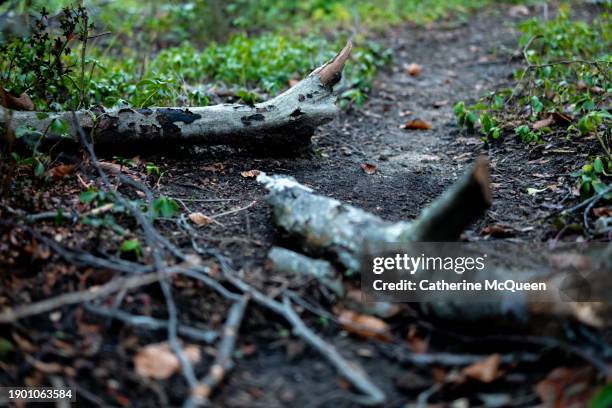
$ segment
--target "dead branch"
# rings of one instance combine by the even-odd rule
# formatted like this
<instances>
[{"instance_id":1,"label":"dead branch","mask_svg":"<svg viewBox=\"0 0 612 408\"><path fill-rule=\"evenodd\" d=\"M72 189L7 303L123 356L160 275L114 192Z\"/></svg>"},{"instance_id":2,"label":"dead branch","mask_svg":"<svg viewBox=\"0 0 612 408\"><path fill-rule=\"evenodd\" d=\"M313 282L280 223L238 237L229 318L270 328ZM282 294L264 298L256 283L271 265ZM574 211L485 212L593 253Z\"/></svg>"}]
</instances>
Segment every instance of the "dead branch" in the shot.
<instances>
[{"instance_id":1,"label":"dead branch","mask_svg":"<svg viewBox=\"0 0 612 408\"><path fill-rule=\"evenodd\" d=\"M243 292L249 294L256 303L285 318L292 326L294 333L316 350L332 364L344 378L348 380L358 391L362 392L366 396L354 398L356 401L364 405L381 405L386 399L385 394L370 380L366 372L357 364L346 360L334 347L326 342L307 326L293 309L289 298L285 296L282 304L259 291L229 271L229 267L221 256L218 257L226 278L235 286Z\"/></svg>"},{"instance_id":2,"label":"dead branch","mask_svg":"<svg viewBox=\"0 0 612 408\"><path fill-rule=\"evenodd\" d=\"M163 330L168 328L168 322L164 320L154 318L149 316L133 315L120 310L116 310L87 303L84 306L88 312L112 319L118 320L127 325L146 330ZM196 341L201 341L208 344L212 344L218 336L217 331L206 329L201 329L181 324L179 324L177 328L179 334Z\"/></svg>"},{"instance_id":3,"label":"dead branch","mask_svg":"<svg viewBox=\"0 0 612 408\"><path fill-rule=\"evenodd\" d=\"M365 372L360 366L343 358L334 347L315 334L302 320L293 308L288 297L283 297L283 308L285 317L293 327L293 333L300 337L312 347L318 351L329 361L336 367L336 369L360 391L368 396L357 399L362 405L379 405L385 402L386 398L383 392L375 385L370 381Z\"/></svg>"},{"instance_id":4,"label":"dead branch","mask_svg":"<svg viewBox=\"0 0 612 408\"><path fill-rule=\"evenodd\" d=\"M332 255L339 262L349 270L359 271L361 259L382 243L396 243L418 241L430 242L435 241L455 241L464 229L469 225L489 207L491 202L489 189L488 162L485 158L479 158L473 167L442 195L436 200L413 222L401 222L393 223L383 220L377 216L334 199L314 194L311 189L300 184L290 177L259 175L257 179L270 191L267 200L273 207L275 223L285 232L301 241L303 246L307 251Z\"/></svg>"},{"instance_id":5,"label":"dead branch","mask_svg":"<svg viewBox=\"0 0 612 408\"><path fill-rule=\"evenodd\" d=\"M196 406L208 405L210 396L217 385L221 383L227 373L233 368L234 364L231 357L234 350L237 339L237 335L241 324L248 301L248 297L243 297L234 303L228 314L223 330L222 338L218 347L214 361L207 375L193 388L190 398L185 401L183 407L188 408Z\"/></svg>"},{"instance_id":6,"label":"dead branch","mask_svg":"<svg viewBox=\"0 0 612 408\"><path fill-rule=\"evenodd\" d=\"M343 296L343 288L341 279L337 278L337 273L333 266L328 261L310 258L306 256L284 248L278 247L272 247L268 254L268 262L271 268L277 272L296 275L312 279L313 278L320 282L339 296Z\"/></svg>"},{"instance_id":7,"label":"dead branch","mask_svg":"<svg viewBox=\"0 0 612 408\"><path fill-rule=\"evenodd\" d=\"M0 315L0 323L12 323L20 319L50 311L64 306L88 302L98 298L106 296L124 289L131 289L147 285L156 282L161 278L177 272L173 269L169 269L160 274L156 272L125 278L116 278L105 284L100 286L95 286L83 291L74 292L65 294L35 303L5 310Z\"/></svg>"},{"instance_id":8,"label":"dead branch","mask_svg":"<svg viewBox=\"0 0 612 408\"><path fill-rule=\"evenodd\" d=\"M41 117L40 112L24 111L12 111L11 127L27 126L46 135L45 140L51 143L66 139L66 135L55 134L50 129L51 120L60 119L71 126L67 138L78 143L80 127L85 130L97 144L116 146L130 144L140 145L146 143L148 147L156 143L166 147L168 143L180 144L227 145L245 146L252 145L303 146L308 144L315 128L333 119L338 111L332 87L339 81L344 65L349 57L353 46L349 41L336 57L314 71L293 87L266 102L253 105L227 104L202 107L159 107L139 109L125 108L86 110L76 112L76 126L72 120L72 112L48 113ZM0 126L5 128L10 116L5 112L0 110Z\"/></svg>"}]
</instances>

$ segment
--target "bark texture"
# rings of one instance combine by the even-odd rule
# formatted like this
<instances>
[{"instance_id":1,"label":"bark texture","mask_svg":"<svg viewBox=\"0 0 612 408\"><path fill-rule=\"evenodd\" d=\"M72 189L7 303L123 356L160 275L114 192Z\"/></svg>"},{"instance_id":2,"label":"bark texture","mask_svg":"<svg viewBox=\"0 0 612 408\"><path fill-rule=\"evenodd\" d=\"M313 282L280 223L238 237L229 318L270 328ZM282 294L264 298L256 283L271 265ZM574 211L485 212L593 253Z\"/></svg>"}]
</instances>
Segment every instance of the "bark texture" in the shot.
<instances>
[{"instance_id":1,"label":"bark texture","mask_svg":"<svg viewBox=\"0 0 612 408\"><path fill-rule=\"evenodd\" d=\"M163 146L167 143L213 145L283 145L287 146L308 144L315 128L333 119L337 113L336 98L333 93L333 86L340 80L343 67L350 54L353 45L349 42L335 58L317 69L293 87L269 101L253 105L229 104L193 108L166 107L135 109L129 108L84 110L76 112L78 124L99 144L119 145L124 144L159 144ZM72 112L49 113L43 116L38 112L14 111L9 125L14 129L25 125L45 134L48 141L67 139L78 140L77 130L72 119ZM51 121L58 117L71 125L67 135L54 134L50 127ZM0 126L7 127L7 112L0 109Z\"/></svg>"}]
</instances>

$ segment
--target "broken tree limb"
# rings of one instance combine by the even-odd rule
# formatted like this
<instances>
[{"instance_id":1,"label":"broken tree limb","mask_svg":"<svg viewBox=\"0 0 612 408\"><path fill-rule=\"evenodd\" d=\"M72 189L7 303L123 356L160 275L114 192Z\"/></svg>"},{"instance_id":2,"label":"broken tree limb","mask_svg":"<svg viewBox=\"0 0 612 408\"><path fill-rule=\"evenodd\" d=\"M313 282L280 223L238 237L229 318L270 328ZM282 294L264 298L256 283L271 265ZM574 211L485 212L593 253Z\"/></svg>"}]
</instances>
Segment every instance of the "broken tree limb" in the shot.
<instances>
[{"instance_id":1,"label":"broken tree limb","mask_svg":"<svg viewBox=\"0 0 612 408\"><path fill-rule=\"evenodd\" d=\"M344 65L350 55L353 44L349 41L336 57L314 71L293 87L268 101L251 106L238 104L224 104L202 107L166 107L135 109L125 108L83 110L76 112L77 123L99 145L153 144L158 143L163 146L168 143L185 144L246 146L250 145L303 146L308 144L315 128L333 119L338 111L332 87L340 80ZM36 131L45 135L45 140L50 143L61 140L78 141L78 128L73 122L71 112L47 113L27 111L13 111L10 123L11 128L26 126ZM69 125L68 134L55 134L51 122L59 118ZM0 127L6 128L8 120L7 113L3 109L0 113Z\"/></svg>"},{"instance_id":2,"label":"broken tree limb","mask_svg":"<svg viewBox=\"0 0 612 408\"><path fill-rule=\"evenodd\" d=\"M473 167L442 195L436 200L413 222L388 222L372 214L334 199L314 194L311 189L286 176L268 176L262 172L256 179L270 191L267 199L273 208L275 223L285 232L301 241L304 249L316 254L330 254L347 269L355 271L360 270L360 263L368 251L372 251L381 243L396 243L420 241L455 241L464 229L468 226L489 207L491 202L489 189L488 162L485 158L479 158Z\"/></svg>"},{"instance_id":3,"label":"broken tree limb","mask_svg":"<svg viewBox=\"0 0 612 408\"><path fill-rule=\"evenodd\" d=\"M338 278L336 271L329 261L318 259L314 259L290 250L275 246L269 251L267 260L270 267L275 271L287 274L297 275L302 277L313 278L315 279L339 296L343 296L344 291L342 284L342 280Z\"/></svg>"}]
</instances>

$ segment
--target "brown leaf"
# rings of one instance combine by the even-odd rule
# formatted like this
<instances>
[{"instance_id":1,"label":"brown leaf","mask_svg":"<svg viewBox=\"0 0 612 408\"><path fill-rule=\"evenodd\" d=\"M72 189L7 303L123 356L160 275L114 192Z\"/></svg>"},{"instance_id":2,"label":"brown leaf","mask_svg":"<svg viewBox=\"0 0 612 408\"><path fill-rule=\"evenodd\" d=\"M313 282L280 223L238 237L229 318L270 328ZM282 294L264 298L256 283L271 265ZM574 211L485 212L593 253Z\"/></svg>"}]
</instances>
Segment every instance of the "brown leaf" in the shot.
<instances>
[{"instance_id":1,"label":"brown leaf","mask_svg":"<svg viewBox=\"0 0 612 408\"><path fill-rule=\"evenodd\" d=\"M296 85L301 81L297 79L293 79L293 78L288 80L288 83L290 87L294 87Z\"/></svg>"},{"instance_id":2,"label":"brown leaf","mask_svg":"<svg viewBox=\"0 0 612 408\"><path fill-rule=\"evenodd\" d=\"M412 63L405 66L405 69L408 74L412 76L419 76L422 72L422 66L418 64L414 63Z\"/></svg>"},{"instance_id":3,"label":"brown leaf","mask_svg":"<svg viewBox=\"0 0 612 408\"><path fill-rule=\"evenodd\" d=\"M349 310L344 310L339 315L338 319L343 328L350 333L365 338L372 338L388 342L392 341L392 336L388 324L381 319L371 316L359 314Z\"/></svg>"},{"instance_id":4,"label":"brown leaf","mask_svg":"<svg viewBox=\"0 0 612 408\"><path fill-rule=\"evenodd\" d=\"M412 352L419 354L424 353L428 350L429 343L427 339L422 338L418 333L416 325L411 325L411 326L406 336L406 341L409 345Z\"/></svg>"},{"instance_id":5,"label":"brown leaf","mask_svg":"<svg viewBox=\"0 0 612 408\"><path fill-rule=\"evenodd\" d=\"M137 373L144 377L159 379L160 380L168 378L180 370L180 362L178 358L172 351L168 343L163 343L149 344L138 351L133 360L134 365ZM187 360L194 364L201 360L200 348L194 345L187 345L183 350Z\"/></svg>"},{"instance_id":6,"label":"brown leaf","mask_svg":"<svg viewBox=\"0 0 612 408\"><path fill-rule=\"evenodd\" d=\"M188 216L191 221L200 226L205 226L210 224L214 221L213 220L212 218L200 212L194 212L196 213L192 213Z\"/></svg>"},{"instance_id":7,"label":"brown leaf","mask_svg":"<svg viewBox=\"0 0 612 408\"><path fill-rule=\"evenodd\" d=\"M578 370L565 367L558 367L550 372L546 377L535 386L535 391L542 401L544 407L581 407L588 406L588 402L591 398L595 390L589 387L588 379L591 374L589 370Z\"/></svg>"},{"instance_id":8,"label":"brown leaf","mask_svg":"<svg viewBox=\"0 0 612 408\"><path fill-rule=\"evenodd\" d=\"M125 168L126 167L116 163L102 161L98 161L101 168L105 171L110 173L117 174L121 173Z\"/></svg>"},{"instance_id":9,"label":"brown leaf","mask_svg":"<svg viewBox=\"0 0 612 408\"><path fill-rule=\"evenodd\" d=\"M73 173L76 168L76 165L58 165L48 170L47 174L53 178L53 179L58 180L72 173Z\"/></svg>"},{"instance_id":10,"label":"brown leaf","mask_svg":"<svg viewBox=\"0 0 612 408\"><path fill-rule=\"evenodd\" d=\"M21 95L17 97L0 87L0 106L3 106L9 109L19 110L26 111L32 111L35 107L30 97L26 93L22 93Z\"/></svg>"},{"instance_id":11,"label":"brown leaf","mask_svg":"<svg viewBox=\"0 0 612 408\"><path fill-rule=\"evenodd\" d=\"M201 170L205 171L218 172L223 172L224 168L224 167L223 163L214 163L211 165L209 165L201 167Z\"/></svg>"},{"instance_id":12,"label":"brown leaf","mask_svg":"<svg viewBox=\"0 0 612 408\"><path fill-rule=\"evenodd\" d=\"M247 178L252 178L257 177L260 173L260 171L258 170L252 169L254 170L244 171L240 173L242 177Z\"/></svg>"},{"instance_id":13,"label":"brown leaf","mask_svg":"<svg viewBox=\"0 0 612 408\"><path fill-rule=\"evenodd\" d=\"M402 126L404 129L419 130L428 130L432 129L432 124L426 121L419 119L409 121Z\"/></svg>"},{"instance_id":14,"label":"brown leaf","mask_svg":"<svg viewBox=\"0 0 612 408\"><path fill-rule=\"evenodd\" d=\"M602 207L598 207L593 209L593 212L595 216L600 217L608 217L612 216L612 207L608 206L604 206Z\"/></svg>"},{"instance_id":15,"label":"brown leaf","mask_svg":"<svg viewBox=\"0 0 612 408\"><path fill-rule=\"evenodd\" d=\"M492 382L499 377L500 371L499 369L501 360L500 355L496 353L484 359L474 363L466 367L462 370L462 374L468 377L484 383L488 383Z\"/></svg>"},{"instance_id":16,"label":"brown leaf","mask_svg":"<svg viewBox=\"0 0 612 408\"><path fill-rule=\"evenodd\" d=\"M555 123L560 124L568 124L572 122L574 120L571 116L557 112L553 112L552 115L555 121Z\"/></svg>"},{"instance_id":17,"label":"brown leaf","mask_svg":"<svg viewBox=\"0 0 612 408\"><path fill-rule=\"evenodd\" d=\"M367 163L363 163L360 165L363 170L365 173L370 175L375 174L377 170L377 166L375 164Z\"/></svg>"},{"instance_id":18,"label":"brown leaf","mask_svg":"<svg viewBox=\"0 0 612 408\"><path fill-rule=\"evenodd\" d=\"M554 118L551 116L547 117L547 118L537 121L536 122L532 124L532 129L537 130L547 127L554 123Z\"/></svg>"},{"instance_id":19,"label":"brown leaf","mask_svg":"<svg viewBox=\"0 0 612 408\"><path fill-rule=\"evenodd\" d=\"M511 237L515 235L515 233L513 229L500 224L493 224L485 227L481 230L481 235L489 235L493 237L497 237L501 238L506 237Z\"/></svg>"}]
</instances>

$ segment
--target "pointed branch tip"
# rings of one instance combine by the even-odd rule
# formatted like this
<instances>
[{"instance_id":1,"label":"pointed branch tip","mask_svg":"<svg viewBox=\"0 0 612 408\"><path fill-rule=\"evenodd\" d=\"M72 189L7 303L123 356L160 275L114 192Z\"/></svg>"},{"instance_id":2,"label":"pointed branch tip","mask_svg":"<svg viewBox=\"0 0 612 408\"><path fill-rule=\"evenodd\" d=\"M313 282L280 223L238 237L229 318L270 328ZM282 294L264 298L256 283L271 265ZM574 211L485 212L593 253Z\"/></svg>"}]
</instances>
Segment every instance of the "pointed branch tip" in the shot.
<instances>
[{"instance_id":1,"label":"pointed branch tip","mask_svg":"<svg viewBox=\"0 0 612 408\"><path fill-rule=\"evenodd\" d=\"M322 85L331 87L341 80L341 75L343 68L351 53L353 45L349 39L344 47L333 59L312 73L319 75Z\"/></svg>"}]
</instances>

